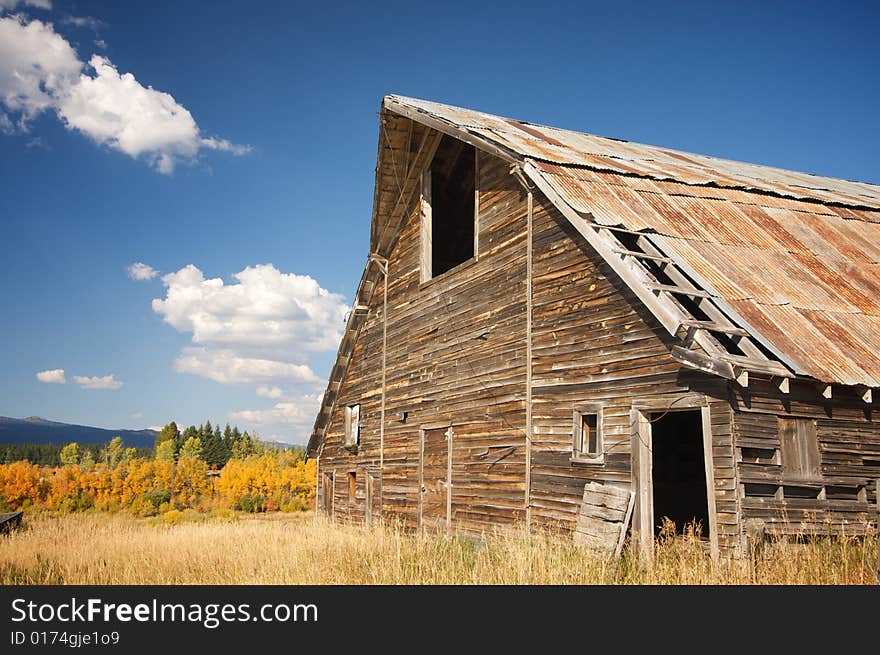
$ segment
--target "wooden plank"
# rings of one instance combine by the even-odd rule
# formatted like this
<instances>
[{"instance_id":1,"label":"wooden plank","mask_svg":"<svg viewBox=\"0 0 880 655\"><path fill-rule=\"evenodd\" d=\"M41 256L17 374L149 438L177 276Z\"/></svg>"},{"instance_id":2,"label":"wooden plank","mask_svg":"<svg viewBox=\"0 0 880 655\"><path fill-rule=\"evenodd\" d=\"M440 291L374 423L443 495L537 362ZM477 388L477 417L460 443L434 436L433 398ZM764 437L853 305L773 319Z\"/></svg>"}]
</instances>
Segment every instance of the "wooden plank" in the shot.
<instances>
[{"instance_id":1,"label":"wooden plank","mask_svg":"<svg viewBox=\"0 0 880 655\"><path fill-rule=\"evenodd\" d=\"M627 519L632 496L628 490L595 482L589 482L584 485L583 499L578 513L574 536L577 543L614 553L618 544L621 527Z\"/></svg>"}]
</instances>

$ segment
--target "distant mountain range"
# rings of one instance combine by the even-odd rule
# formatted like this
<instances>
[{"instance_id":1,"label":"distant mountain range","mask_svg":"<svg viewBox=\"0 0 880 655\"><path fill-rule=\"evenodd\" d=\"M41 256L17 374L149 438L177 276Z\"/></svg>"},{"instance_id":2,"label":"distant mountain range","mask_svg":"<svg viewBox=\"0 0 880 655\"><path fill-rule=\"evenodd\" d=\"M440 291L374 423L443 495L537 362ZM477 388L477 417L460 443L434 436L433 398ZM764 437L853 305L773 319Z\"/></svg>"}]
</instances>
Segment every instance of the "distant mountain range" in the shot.
<instances>
[{"instance_id":1,"label":"distant mountain range","mask_svg":"<svg viewBox=\"0 0 880 655\"><path fill-rule=\"evenodd\" d=\"M85 444L109 442L113 437L120 436L126 446L143 447L153 447L158 432L150 429L136 430L116 430L62 423L34 416L21 419L0 416L0 444L62 444L74 442Z\"/></svg>"}]
</instances>

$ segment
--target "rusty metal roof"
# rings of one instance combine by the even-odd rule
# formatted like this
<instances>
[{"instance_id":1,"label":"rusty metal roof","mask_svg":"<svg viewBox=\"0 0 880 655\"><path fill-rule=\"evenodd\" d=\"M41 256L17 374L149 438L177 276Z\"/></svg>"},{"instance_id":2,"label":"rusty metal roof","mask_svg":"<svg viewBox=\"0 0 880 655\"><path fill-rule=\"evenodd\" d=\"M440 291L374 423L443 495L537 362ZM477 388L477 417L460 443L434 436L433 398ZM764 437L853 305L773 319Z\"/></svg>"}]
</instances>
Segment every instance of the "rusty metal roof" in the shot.
<instances>
[{"instance_id":1,"label":"rusty metal roof","mask_svg":"<svg viewBox=\"0 0 880 655\"><path fill-rule=\"evenodd\" d=\"M823 382L880 387L880 186L719 159L522 122L441 104L389 95L384 106L391 111L422 115L436 127L446 127L486 144L516 160L530 160L571 208L596 222L654 234L697 275L706 290L723 298L756 334L782 353L794 369Z\"/></svg>"}]
</instances>

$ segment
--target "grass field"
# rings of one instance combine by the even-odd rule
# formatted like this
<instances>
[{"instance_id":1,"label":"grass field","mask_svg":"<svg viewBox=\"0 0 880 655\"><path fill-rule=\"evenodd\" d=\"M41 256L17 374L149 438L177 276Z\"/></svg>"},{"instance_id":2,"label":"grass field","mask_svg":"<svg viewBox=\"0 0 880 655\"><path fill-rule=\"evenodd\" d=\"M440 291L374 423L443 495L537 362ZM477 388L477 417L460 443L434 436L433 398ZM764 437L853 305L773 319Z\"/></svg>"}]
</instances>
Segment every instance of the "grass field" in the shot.
<instances>
[{"instance_id":1,"label":"grass field","mask_svg":"<svg viewBox=\"0 0 880 655\"><path fill-rule=\"evenodd\" d=\"M159 518L143 519L124 514L83 513L56 517L46 514L28 517L22 529L0 539L0 584L719 584L876 584L876 538L820 539L809 545L773 543L747 560L712 562L697 541L682 536L660 542L654 564L646 568L628 554L617 560L604 559L569 543L515 533L498 535L480 542L460 538L446 539L409 534L388 526L369 530L329 525L310 513L212 516L174 516L172 525Z\"/></svg>"}]
</instances>

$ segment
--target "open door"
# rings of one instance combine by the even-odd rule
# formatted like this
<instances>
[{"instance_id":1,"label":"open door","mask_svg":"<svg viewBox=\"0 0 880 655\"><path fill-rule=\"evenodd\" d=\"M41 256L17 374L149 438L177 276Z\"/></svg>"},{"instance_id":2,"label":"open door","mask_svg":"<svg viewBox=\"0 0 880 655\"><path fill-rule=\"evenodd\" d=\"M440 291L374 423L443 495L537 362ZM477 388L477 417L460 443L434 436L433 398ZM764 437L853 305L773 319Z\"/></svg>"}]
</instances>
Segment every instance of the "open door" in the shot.
<instances>
[{"instance_id":1,"label":"open door","mask_svg":"<svg viewBox=\"0 0 880 655\"><path fill-rule=\"evenodd\" d=\"M718 555L717 523L715 509L711 424L709 410L704 397L687 397L672 399L668 397L641 401L634 405L632 412L632 471L636 500L633 522L634 541L647 558L653 555L654 540L664 524L664 518L674 524L676 533L680 534L686 529L698 528L702 538L706 539L714 556Z\"/></svg>"},{"instance_id":2,"label":"open door","mask_svg":"<svg viewBox=\"0 0 880 655\"><path fill-rule=\"evenodd\" d=\"M679 534L692 530L708 540L709 534L709 515L706 484L707 480L704 457L701 414L699 410L650 414L652 438L653 526L656 537L665 526Z\"/></svg>"}]
</instances>

